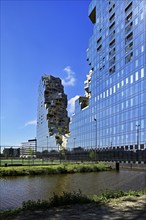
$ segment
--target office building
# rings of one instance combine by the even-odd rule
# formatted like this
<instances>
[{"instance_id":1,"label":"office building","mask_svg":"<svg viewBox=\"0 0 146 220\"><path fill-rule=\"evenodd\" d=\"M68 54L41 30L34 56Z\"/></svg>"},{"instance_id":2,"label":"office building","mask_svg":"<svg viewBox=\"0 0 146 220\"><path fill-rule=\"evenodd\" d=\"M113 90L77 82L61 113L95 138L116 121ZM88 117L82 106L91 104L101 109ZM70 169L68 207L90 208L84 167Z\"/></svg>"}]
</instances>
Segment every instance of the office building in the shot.
<instances>
[{"instance_id":1,"label":"office building","mask_svg":"<svg viewBox=\"0 0 146 220\"><path fill-rule=\"evenodd\" d=\"M67 138L69 131L69 119L67 109L67 97L65 93L64 92L64 88L61 82L61 79L49 75L47 76L42 76L39 86L38 108L37 119L37 145L38 151L40 151L58 149L60 150L66 148Z\"/></svg>"},{"instance_id":2,"label":"office building","mask_svg":"<svg viewBox=\"0 0 146 220\"><path fill-rule=\"evenodd\" d=\"M36 157L37 149L37 140L35 139L31 139L26 142L24 142L21 144L20 153L20 157L23 158L34 158Z\"/></svg>"},{"instance_id":3,"label":"office building","mask_svg":"<svg viewBox=\"0 0 146 220\"><path fill-rule=\"evenodd\" d=\"M68 143L68 147L83 147L110 148L137 149L142 149L146 148L146 0L92 0L89 6L88 15L93 27L93 33L89 41L89 46L87 50L87 59L90 69L85 82L85 95L76 100L75 107L75 112L72 116L70 127L71 135Z\"/></svg>"}]
</instances>

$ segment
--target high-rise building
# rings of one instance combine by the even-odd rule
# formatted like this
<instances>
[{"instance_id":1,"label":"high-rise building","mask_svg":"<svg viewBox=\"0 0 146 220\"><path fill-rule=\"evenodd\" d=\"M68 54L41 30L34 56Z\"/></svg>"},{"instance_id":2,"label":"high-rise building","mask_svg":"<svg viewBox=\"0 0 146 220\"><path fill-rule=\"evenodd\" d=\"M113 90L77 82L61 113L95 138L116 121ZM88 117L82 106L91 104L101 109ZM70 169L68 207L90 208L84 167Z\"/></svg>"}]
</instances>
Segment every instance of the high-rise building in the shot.
<instances>
[{"instance_id":1,"label":"high-rise building","mask_svg":"<svg viewBox=\"0 0 146 220\"><path fill-rule=\"evenodd\" d=\"M68 147L95 147L100 148L113 147L127 149L141 149L146 148L146 0L92 0L89 6L88 15L93 25L93 34L89 41L89 47L87 50L87 60L90 67L89 73L85 82L85 95L76 100L75 107L75 112L71 120L70 127L71 135L68 143Z\"/></svg>"},{"instance_id":2,"label":"high-rise building","mask_svg":"<svg viewBox=\"0 0 146 220\"><path fill-rule=\"evenodd\" d=\"M38 151L45 150L50 150L54 148L59 149L66 148L67 136L69 132L69 119L68 114L66 109L67 107L67 97L65 93L64 92L64 88L61 82L60 78L57 78L50 75L46 76L42 76L39 86L38 108L37 117L37 147Z\"/></svg>"}]
</instances>

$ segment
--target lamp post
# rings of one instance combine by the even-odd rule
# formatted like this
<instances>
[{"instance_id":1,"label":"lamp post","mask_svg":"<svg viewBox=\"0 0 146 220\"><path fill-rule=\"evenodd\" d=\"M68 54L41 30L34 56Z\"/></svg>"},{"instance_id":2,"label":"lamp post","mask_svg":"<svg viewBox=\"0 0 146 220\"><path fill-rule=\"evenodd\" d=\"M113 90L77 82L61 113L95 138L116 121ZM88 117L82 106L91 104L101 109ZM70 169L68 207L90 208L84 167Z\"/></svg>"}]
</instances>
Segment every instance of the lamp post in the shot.
<instances>
[{"instance_id":1,"label":"lamp post","mask_svg":"<svg viewBox=\"0 0 146 220\"><path fill-rule=\"evenodd\" d=\"M37 138L35 138L35 154L37 157Z\"/></svg>"},{"instance_id":2,"label":"lamp post","mask_svg":"<svg viewBox=\"0 0 146 220\"><path fill-rule=\"evenodd\" d=\"M112 140L111 142L111 149L112 147Z\"/></svg>"},{"instance_id":3,"label":"lamp post","mask_svg":"<svg viewBox=\"0 0 146 220\"><path fill-rule=\"evenodd\" d=\"M137 145L139 151L139 133L140 129L138 128L140 128L140 124L138 124L137 126L136 124L137 134Z\"/></svg>"},{"instance_id":4,"label":"lamp post","mask_svg":"<svg viewBox=\"0 0 146 220\"><path fill-rule=\"evenodd\" d=\"M1 159L2 155L1 150L1 144L0 147L0 167L1 165Z\"/></svg>"},{"instance_id":5,"label":"lamp post","mask_svg":"<svg viewBox=\"0 0 146 220\"><path fill-rule=\"evenodd\" d=\"M75 142L76 138L72 138L74 139L74 149L75 147Z\"/></svg>"},{"instance_id":6,"label":"lamp post","mask_svg":"<svg viewBox=\"0 0 146 220\"><path fill-rule=\"evenodd\" d=\"M97 147L97 121L95 117L94 120L96 124L95 125L96 129L95 134L95 147Z\"/></svg>"},{"instance_id":7,"label":"lamp post","mask_svg":"<svg viewBox=\"0 0 146 220\"><path fill-rule=\"evenodd\" d=\"M46 136L47 140L47 152L48 150L48 136Z\"/></svg>"}]
</instances>

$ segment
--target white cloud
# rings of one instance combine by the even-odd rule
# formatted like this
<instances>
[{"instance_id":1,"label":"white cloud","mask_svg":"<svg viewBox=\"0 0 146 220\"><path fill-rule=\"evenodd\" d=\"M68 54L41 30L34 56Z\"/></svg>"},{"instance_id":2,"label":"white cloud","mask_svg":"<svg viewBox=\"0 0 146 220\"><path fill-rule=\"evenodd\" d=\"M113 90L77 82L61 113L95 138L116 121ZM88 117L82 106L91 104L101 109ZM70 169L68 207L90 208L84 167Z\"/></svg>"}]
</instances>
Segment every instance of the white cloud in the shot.
<instances>
[{"instance_id":1,"label":"white cloud","mask_svg":"<svg viewBox=\"0 0 146 220\"><path fill-rule=\"evenodd\" d=\"M75 102L79 97L77 94L75 97L71 98L68 102L68 111L70 114L74 113L75 109Z\"/></svg>"},{"instance_id":2,"label":"white cloud","mask_svg":"<svg viewBox=\"0 0 146 220\"><path fill-rule=\"evenodd\" d=\"M37 125L37 120L35 119L30 121L29 121L25 123L25 127L31 125Z\"/></svg>"},{"instance_id":3,"label":"white cloud","mask_svg":"<svg viewBox=\"0 0 146 220\"><path fill-rule=\"evenodd\" d=\"M68 76L63 79L62 80L62 84L65 86L74 86L76 81L75 74L72 70L70 66L68 66L64 68L64 71L68 74L66 75Z\"/></svg>"}]
</instances>

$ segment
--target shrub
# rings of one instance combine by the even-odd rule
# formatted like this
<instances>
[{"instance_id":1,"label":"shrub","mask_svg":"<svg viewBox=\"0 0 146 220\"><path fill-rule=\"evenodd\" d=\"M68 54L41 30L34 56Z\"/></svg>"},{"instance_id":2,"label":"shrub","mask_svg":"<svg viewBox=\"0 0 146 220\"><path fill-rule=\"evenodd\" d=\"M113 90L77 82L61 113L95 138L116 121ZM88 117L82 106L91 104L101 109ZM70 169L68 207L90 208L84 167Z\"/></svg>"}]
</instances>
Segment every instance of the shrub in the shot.
<instances>
[{"instance_id":1,"label":"shrub","mask_svg":"<svg viewBox=\"0 0 146 220\"><path fill-rule=\"evenodd\" d=\"M52 198L50 200L50 206L53 207L51 206L55 207L54 206L66 205L80 203L80 204L84 203L88 203L92 201L87 197L88 196L82 194L80 190L78 191L80 192L72 192L74 193L67 192L63 192L63 195L57 196L59 195L54 194Z\"/></svg>"},{"instance_id":2,"label":"shrub","mask_svg":"<svg viewBox=\"0 0 146 220\"><path fill-rule=\"evenodd\" d=\"M63 205L75 204L78 203L82 204L83 203L87 203L91 202L91 199L90 199L85 195L82 194L80 190L78 191L80 192L72 192L74 193L68 192L63 192L63 195L56 195L54 192L53 197L50 198L49 201L44 201L46 200L41 201L41 200L36 201L30 200L27 201L22 203L22 209L24 210L28 210L45 209L51 207L55 207Z\"/></svg>"}]
</instances>

